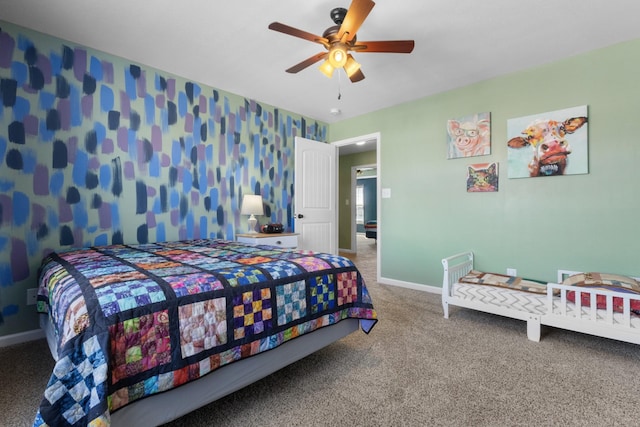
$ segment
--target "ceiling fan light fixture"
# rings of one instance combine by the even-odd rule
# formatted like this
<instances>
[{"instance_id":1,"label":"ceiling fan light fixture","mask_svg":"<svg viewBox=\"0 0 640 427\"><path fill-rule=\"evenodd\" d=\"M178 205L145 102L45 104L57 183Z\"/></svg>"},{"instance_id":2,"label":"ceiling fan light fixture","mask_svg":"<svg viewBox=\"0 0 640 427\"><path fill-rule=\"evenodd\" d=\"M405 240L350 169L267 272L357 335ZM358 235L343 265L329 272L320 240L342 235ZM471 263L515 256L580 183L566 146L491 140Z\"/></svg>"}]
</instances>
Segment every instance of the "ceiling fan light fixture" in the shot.
<instances>
[{"instance_id":1,"label":"ceiling fan light fixture","mask_svg":"<svg viewBox=\"0 0 640 427\"><path fill-rule=\"evenodd\" d=\"M333 74L335 68L332 66L329 60L325 60L319 67L320 71L326 76L329 78L331 78Z\"/></svg>"},{"instance_id":2,"label":"ceiling fan light fixture","mask_svg":"<svg viewBox=\"0 0 640 427\"><path fill-rule=\"evenodd\" d=\"M347 60L344 66L344 69L348 77L350 78L360 69L361 65L356 61L355 60L351 54L347 54Z\"/></svg>"},{"instance_id":3,"label":"ceiling fan light fixture","mask_svg":"<svg viewBox=\"0 0 640 427\"><path fill-rule=\"evenodd\" d=\"M334 68L342 68L346 64L348 57L346 46L342 43L335 43L330 49L328 59L331 64Z\"/></svg>"},{"instance_id":4,"label":"ceiling fan light fixture","mask_svg":"<svg viewBox=\"0 0 640 427\"><path fill-rule=\"evenodd\" d=\"M288 73L297 73L312 65L324 60L319 69L330 79L336 69L343 68L352 83L359 82L365 78L360 66L350 55L350 51L378 53L412 53L415 44L414 40L358 41L356 36L361 26L375 5L375 0L351 0L351 4L348 9L342 8L334 8L331 12L331 18L336 25L327 28L321 36L278 22L273 22L267 27L272 30L322 45L326 49L285 70Z\"/></svg>"}]
</instances>

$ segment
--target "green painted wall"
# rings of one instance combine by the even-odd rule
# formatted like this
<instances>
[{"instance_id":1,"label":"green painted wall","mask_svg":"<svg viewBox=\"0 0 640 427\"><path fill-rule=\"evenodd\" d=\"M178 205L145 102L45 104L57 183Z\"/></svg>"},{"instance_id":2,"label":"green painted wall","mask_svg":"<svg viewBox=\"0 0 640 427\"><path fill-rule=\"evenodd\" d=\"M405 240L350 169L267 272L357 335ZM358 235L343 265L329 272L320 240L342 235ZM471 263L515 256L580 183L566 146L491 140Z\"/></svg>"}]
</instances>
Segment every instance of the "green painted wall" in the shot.
<instances>
[{"instance_id":1,"label":"green painted wall","mask_svg":"<svg viewBox=\"0 0 640 427\"><path fill-rule=\"evenodd\" d=\"M354 166L368 165L376 163L376 150L340 156L339 159L339 180L338 184L339 188L339 234L338 247L341 249L355 250L355 248L351 248L351 203L356 202L351 200L351 168ZM349 204L345 203L348 199Z\"/></svg>"},{"instance_id":2,"label":"green painted wall","mask_svg":"<svg viewBox=\"0 0 640 427\"><path fill-rule=\"evenodd\" d=\"M636 175L640 161L639 119L640 115L640 40L635 40L535 68L490 80L333 124L330 128L331 140L341 140L375 132L381 132L380 180L382 188L391 188L391 199L381 199L381 270L383 278L421 284L440 286L442 279L441 258L461 251L472 250L476 255L476 268L503 273L507 267L517 268L519 275L550 281L554 280L558 268L640 275L640 191ZM589 118L589 174L540 178L507 179L506 123L507 119L561 109L588 104ZM446 120L484 111L492 112L492 154L488 156L446 160ZM496 161L500 166L499 193L467 193L465 185L467 164Z\"/></svg>"}]
</instances>

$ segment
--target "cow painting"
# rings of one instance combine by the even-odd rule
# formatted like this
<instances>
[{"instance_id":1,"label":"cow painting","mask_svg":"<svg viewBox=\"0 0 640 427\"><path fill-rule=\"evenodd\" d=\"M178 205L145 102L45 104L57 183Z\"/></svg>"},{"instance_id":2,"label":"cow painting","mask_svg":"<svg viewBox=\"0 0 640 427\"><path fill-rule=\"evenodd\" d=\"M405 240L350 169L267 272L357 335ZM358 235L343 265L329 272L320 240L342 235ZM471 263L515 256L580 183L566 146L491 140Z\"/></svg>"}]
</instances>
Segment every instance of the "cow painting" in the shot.
<instances>
[{"instance_id":1,"label":"cow painting","mask_svg":"<svg viewBox=\"0 0 640 427\"><path fill-rule=\"evenodd\" d=\"M572 146L569 136L575 133L587 123L587 116L578 115L560 119L552 119L537 117L530 121L524 129L520 128L520 134L509 139L507 144L510 149L517 150L524 150L530 154L520 154L520 158L528 157L527 169L529 177L545 177L565 174L569 163L569 157L572 153ZM586 138L585 146L581 151L586 151Z\"/></svg>"}]
</instances>

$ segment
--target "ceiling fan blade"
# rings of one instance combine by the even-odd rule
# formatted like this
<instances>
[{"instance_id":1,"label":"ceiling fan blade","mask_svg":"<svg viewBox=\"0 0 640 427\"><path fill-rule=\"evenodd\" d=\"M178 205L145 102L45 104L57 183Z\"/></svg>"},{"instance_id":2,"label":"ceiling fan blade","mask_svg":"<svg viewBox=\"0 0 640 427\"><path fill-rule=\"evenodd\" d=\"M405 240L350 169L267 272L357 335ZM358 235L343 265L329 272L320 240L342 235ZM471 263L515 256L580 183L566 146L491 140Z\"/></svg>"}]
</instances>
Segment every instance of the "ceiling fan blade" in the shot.
<instances>
[{"instance_id":1,"label":"ceiling fan blade","mask_svg":"<svg viewBox=\"0 0 640 427\"><path fill-rule=\"evenodd\" d=\"M371 0L353 0L349 9L343 21L337 34L339 38L342 38L345 33L348 33L346 39L347 42L352 40L355 36L360 27L372 9L375 5L375 2Z\"/></svg>"},{"instance_id":2,"label":"ceiling fan blade","mask_svg":"<svg viewBox=\"0 0 640 427\"><path fill-rule=\"evenodd\" d=\"M375 52L398 53L412 53L415 44L414 40L398 40L396 41L359 41L350 48L352 50L360 53Z\"/></svg>"},{"instance_id":3,"label":"ceiling fan blade","mask_svg":"<svg viewBox=\"0 0 640 427\"><path fill-rule=\"evenodd\" d=\"M296 73L306 68L323 59L328 56L328 52L322 52L311 57L293 66L286 70L286 72L291 73Z\"/></svg>"},{"instance_id":4,"label":"ceiling fan blade","mask_svg":"<svg viewBox=\"0 0 640 427\"><path fill-rule=\"evenodd\" d=\"M272 22L268 27L269 29L283 33L289 35L307 40L321 44L328 48L329 44L327 39L323 37L298 29L278 22Z\"/></svg>"},{"instance_id":5,"label":"ceiling fan blade","mask_svg":"<svg viewBox=\"0 0 640 427\"><path fill-rule=\"evenodd\" d=\"M361 70L357 70L355 73L354 72L350 78L350 79L352 83L355 83L364 79L365 77Z\"/></svg>"}]
</instances>

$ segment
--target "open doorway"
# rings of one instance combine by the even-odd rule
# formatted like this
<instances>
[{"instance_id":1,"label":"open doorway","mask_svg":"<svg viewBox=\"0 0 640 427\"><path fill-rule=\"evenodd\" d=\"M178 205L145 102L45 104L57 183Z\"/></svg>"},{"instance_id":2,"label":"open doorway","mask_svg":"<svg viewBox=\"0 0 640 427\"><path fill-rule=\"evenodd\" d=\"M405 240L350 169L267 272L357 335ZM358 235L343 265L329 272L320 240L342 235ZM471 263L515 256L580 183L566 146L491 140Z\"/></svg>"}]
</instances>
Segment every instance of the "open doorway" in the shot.
<instances>
[{"instance_id":1,"label":"open doorway","mask_svg":"<svg viewBox=\"0 0 640 427\"><path fill-rule=\"evenodd\" d=\"M355 246L357 251L358 244L364 240L356 238L363 236L370 239L375 243L377 239L377 166L375 163L352 166L351 169L351 246Z\"/></svg>"},{"instance_id":2,"label":"open doorway","mask_svg":"<svg viewBox=\"0 0 640 427\"><path fill-rule=\"evenodd\" d=\"M376 133L334 142L339 149L338 184L338 232L339 236L338 247L341 253L357 255L358 249L358 243L366 245L367 252L375 251L375 259L378 266L377 272L379 278L379 255L382 242L379 230L380 208L380 184L379 180L380 174L380 134ZM366 238L365 233L358 233L357 212L357 181L358 171L366 168L375 172L375 177L367 178L375 183L374 188L375 214L368 214L378 221L377 239Z\"/></svg>"}]
</instances>

